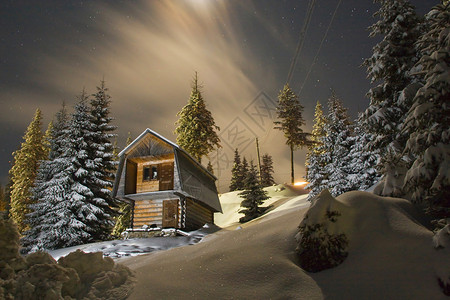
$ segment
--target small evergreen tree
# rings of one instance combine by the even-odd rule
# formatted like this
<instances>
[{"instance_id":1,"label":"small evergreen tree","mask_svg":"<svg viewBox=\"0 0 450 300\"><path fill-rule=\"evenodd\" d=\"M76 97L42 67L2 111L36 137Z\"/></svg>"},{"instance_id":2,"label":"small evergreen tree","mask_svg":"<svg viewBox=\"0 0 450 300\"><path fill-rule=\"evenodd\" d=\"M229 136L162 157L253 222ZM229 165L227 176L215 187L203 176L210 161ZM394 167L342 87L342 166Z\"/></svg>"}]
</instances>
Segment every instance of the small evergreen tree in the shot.
<instances>
[{"instance_id":1,"label":"small evergreen tree","mask_svg":"<svg viewBox=\"0 0 450 300\"><path fill-rule=\"evenodd\" d=\"M129 131L128 134L126 142L126 146L130 145L132 141L133 141L131 137L131 133Z\"/></svg>"},{"instance_id":2,"label":"small evergreen tree","mask_svg":"<svg viewBox=\"0 0 450 300\"><path fill-rule=\"evenodd\" d=\"M291 161L291 183L294 184L294 160L293 153L296 148L310 145L310 141L308 139L309 133L304 133L301 127L306 124L302 116L304 107L300 103L298 97L290 88L288 84L286 84L278 96L277 117L282 121L275 121L274 124L278 126L273 127L282 131L286 139L286 144L290 147Z\"/></svg>"},{"instance_id":3,"label":"small evergreen tree","mask_svg":"<svg viewBox=\"0 0 450 300\"><path fill-rule=\"evenodd\" d=\"M31 188L33 187L36 176L38 166L40 161L46 158L47 151L44 142L43 144L42 121L41 111L37 109L35 114L33 120L28 127L24 137L24 141L19 150L13 153L14 157L14 164L10 171L12 183L10 196L11 198L11 203L10 216L17 224L19 232L21 233L28 229L25 222L26 216L30 211L29 205L32 203L31 194Z\"/></svg>"},{"instance_id":4,"label":"small evergreen tree","mask_svg":"<svg viewBox=\"0 0 450 300\"><path fill-rule=\"evenodd\" d=\"M246 184L245 186L246 179L249 173L249 166L246 158L244 157L241 164L240 171L241 177L240 177L242 186L241 184L239 191L240 190L248 189L247 188Z\"/></svg>"},{"instance_id":5,"label":"small evergreen tree","mask_svg":"<svg viewBox=\"0 0 450 300\"><path fill-rule=\"evenodd\" d=\"M413 100L413 103L408 113L404 127L404 131L410 135L407 142L406 151L416 158L407 172L404 183L404 190L414 203L424 206L427 212L432 215L437 227L444 227L450 217L450 178L449 174L450 148L450 108L449 104L450 94L450 38L448 32L450 21L450 13L449 6L440 4L435 7L426 15L430 30L422 36L418 42L423 55L419 63L422 67L425 75L425 85L419 89Z\"/></svg>"},{"instance_id":6,"label":"small evergreen tree","mask_svg":"<svg viewBox=\"0 0 450 300\"><path fill-rule=\"evenodd\" d=\"M176 115L180 117L176 124L177 126L175 130L178 145L189 153L197 160L201 163L201 158L211 152L216 147L220 147L220 140L216 131L221 129L216 125L211 113L207 108L202 96L198 82L197 73L195 73L190 98L187 105L183 107L181 111Z\"/></svg>"},{"instance_id":7,"label":"small evergreen tree","mask_svg":"<svg viewBox=\"0 0 450 300\"><path fill-rule=\"evenodd\" d=\"M255 166L252 160L249 169L245 182L246 189L238 194L240 196L244 199L241 203L241 207L244 207L238 212L244 214L244 217L241 217L239 221L242 223L249 221L261 215L263 211L260 207L264 200L268 199L267 192L263 190L260 183L258 179L258 174Z\"/></svg>"},{"instance_id":8,"label":"small evergreen tree","mask_svg":"<svg viewBox=\"0 0 450 300\"><path fill-rule=\"evenodd\" d=\"M208 172L209 172L214 175L214 171L211 161L208 161L207 168L206 168Z\"/></svg>"},{"instance_id":9,"label":"small evergreen tree","mask_svg":"<svg viewBox=\"0 0 450 300\"><path fill-rule=\"evenodd\" d=\"M261 172L261 185L262 187L266 187L274 185L275 183L273 176L274 170L273 165L273 161L272 156L268 154L264 154L262 157Z\"/></svg>"},{"instance_id":10,"label":"small evergreen tree","mask_svg":"<svg viewBox=\"0 0 450 300\"><path fill-rule=\"evenodd\" d=\"M242 180L243 179L241 171L241 166L242 168L241 162L240 155L237 148L236 147L234 154L234 160L233 165L231 171L231 179L229 189L230 191L241 190L243 185Z\"/></svg>"},{"instance_id":11,"label":"small evergreen tree","mask_svg":"<svg viewBox=\"0 0 450 300\"><path fill-rule=\"evenodd\" d=\"M122 202L120 203L119 204L119 214L115 219L115 224L112 233L113 236L120 237L122 232L123 232L129 228L130 228L131 222L131 205L128 203Z\"/></svg>"}]
</instances>

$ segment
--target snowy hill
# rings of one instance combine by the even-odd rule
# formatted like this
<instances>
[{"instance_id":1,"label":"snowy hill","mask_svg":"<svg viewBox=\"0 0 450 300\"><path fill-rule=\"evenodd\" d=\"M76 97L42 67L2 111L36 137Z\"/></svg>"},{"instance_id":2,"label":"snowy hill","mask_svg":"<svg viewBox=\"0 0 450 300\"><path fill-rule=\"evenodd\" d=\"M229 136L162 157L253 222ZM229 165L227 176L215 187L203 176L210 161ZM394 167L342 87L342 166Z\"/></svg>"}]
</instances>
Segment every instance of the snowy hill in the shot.
<instances>
[{"instance_id":1,"label":"snowy hill","mask_svg":"<svg viewBox=\"0 0 450 300\"><path fill-rule=\"evenodd\" d=\"M287 208L295 203L295 205L304 205L309 206L309 202L306 201L306 191L301 188L280 184L264 188L270 198L265 201L262 207L270 207L267 214L260 218L264 218L276 211ZM220 202L222 207L223 213L216 213L214 217L215 223L218 226L222 228L226 228L240 225L239 218L244 215L237 212L241 209L240 204L243 199L237 195L242 191L235 191L227 193L219 195Z\"/></svg>"},{"instance_id":2,"label":"snowy hill","mask_svg":"<svg viewBox=\"0 0 450 300\"><path fill-rule=\"evenodd\" d=\"M405 200L379 197L365 192L351 192L329 200L329 204L340 211L340 224L343 231L349 234L349 255L340 266L317 273L308 273L300 268L294 250L296 246L295 237L297 229L309 206L301 195L281 195L272 203L283 202L270 213L243 225L241 230L222 230L208 236L200 244L124 259L123 263L135 271L138 279L135 289L129 299L159 298L182 299L223 298L252 299L287 298L306 299L446 299L438 284L438 278L448 282L450 266L450 249L434 249L432 242L433 234L417 222L414 208ZM222 195L224 218L218 218L218 224L233 226L239 216L235 214L237 200L235 192Z\"/></svg>"}]
</instances>

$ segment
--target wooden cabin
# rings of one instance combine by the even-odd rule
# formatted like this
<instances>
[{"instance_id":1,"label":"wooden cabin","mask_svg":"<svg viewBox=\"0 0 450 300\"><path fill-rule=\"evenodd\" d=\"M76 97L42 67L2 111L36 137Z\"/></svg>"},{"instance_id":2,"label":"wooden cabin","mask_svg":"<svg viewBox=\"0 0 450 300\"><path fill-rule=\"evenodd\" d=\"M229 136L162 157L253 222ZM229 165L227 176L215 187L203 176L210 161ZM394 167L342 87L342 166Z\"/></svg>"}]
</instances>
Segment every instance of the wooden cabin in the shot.
<instances>
[{"instance_id":1,"label":"wooden cabin","mask_svg":"<svg viewBox=\"0 0 450 300\"><path fill-rule=\"evenodd\" d=\"M153 131L148 128L119 154L120 161L113 189L113 195L116 199L130 203L132 207L132 229L139 229L143 227L172 228L187 230L195 230L207 223L214 223L214 212L222 212L215 183L216 177L212 174L191 156L177 145Z\"/></svg>"}]
</instances>

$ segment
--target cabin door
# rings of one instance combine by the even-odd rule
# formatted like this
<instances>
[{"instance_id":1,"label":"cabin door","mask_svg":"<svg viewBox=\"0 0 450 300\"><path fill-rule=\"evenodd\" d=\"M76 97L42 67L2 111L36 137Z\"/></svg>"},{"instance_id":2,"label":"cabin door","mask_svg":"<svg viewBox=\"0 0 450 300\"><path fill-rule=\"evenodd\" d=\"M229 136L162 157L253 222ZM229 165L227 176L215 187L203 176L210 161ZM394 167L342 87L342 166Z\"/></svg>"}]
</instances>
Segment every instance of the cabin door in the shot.
<instances>
[{"instance_id":1,"label":"cabin door","mask_svg":"<svg viewBox=\"0 0 450 300\"><path fill-rule=\"evenodd\" d=\"M159 181L159 190L172 190L173 188L174 167L174 163L162 163L161 166L160 171L161 173Z\"/></svg>"},{"instance_id":2,"label":"cabin door","mask_svg":"<svg viewBox=\"0 0 450 300\"><path fill-rule=\"evenodd\" d=\"M163 203L163 212L162 227L165 228L176 228L178 224L178 200L164 200Z\"/></svg>"}]
</instances>

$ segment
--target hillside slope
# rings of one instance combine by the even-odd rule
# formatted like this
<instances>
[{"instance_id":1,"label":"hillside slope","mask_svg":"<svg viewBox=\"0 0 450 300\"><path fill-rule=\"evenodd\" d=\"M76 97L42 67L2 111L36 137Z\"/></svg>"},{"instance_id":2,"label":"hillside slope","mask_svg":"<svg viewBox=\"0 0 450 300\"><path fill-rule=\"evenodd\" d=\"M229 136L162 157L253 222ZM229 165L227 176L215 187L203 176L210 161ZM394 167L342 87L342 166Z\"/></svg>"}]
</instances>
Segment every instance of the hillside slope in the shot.
<instances>
[{"instance_id":1,"label":"hillside slope","mask_svg":"<svg viewBox=\"0 0 450 300\"><path fill-rule=\"evenodd\" d=\"M439 272L450 268L450 249L437 250L432 247L432 233L417 223L414 216L414 208L404 200L380 197L364 192L352 192L340 196L335 199L342 212L341 218L344 230L350 229L349 255L343 263L335 268L316 273L307 273L298 266L295 252L295 235L299 224L307 210L302 196L291 197L272 212L242 226L240 230L222 230L207 237L202 243L127 259L122 262L135 271L138 279L135 290L130 299L160 298L167 299L271 299L429 299L446 299L437 282Z\"/></svg>"}]
</instances>

